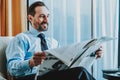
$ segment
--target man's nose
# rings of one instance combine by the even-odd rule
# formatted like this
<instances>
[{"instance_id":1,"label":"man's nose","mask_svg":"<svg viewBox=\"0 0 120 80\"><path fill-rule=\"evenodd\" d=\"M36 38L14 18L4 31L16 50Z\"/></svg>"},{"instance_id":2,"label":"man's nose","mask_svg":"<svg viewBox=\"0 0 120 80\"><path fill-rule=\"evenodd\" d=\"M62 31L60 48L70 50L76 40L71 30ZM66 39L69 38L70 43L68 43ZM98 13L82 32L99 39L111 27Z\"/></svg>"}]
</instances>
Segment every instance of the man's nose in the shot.
<instances>
[{"instance_id":1,"label":"man's nose","mask_svg":"<svg viewBox=\"0 0 120 80\"><path fill-rule=\"evenodd\" d=\"M44 18L44 22L48 22L48 17L46 15Z\"/></svg>"}]
</instances>

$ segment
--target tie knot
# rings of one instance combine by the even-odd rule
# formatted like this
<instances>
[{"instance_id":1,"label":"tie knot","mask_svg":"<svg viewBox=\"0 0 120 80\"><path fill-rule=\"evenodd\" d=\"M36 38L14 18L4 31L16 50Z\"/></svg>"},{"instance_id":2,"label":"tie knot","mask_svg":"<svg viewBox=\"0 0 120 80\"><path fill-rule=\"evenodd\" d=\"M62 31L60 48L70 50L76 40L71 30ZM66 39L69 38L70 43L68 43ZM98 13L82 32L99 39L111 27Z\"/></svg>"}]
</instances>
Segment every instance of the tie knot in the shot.
<instances>
[{"instance_id":1,"label":"tie knot","mask_svg":"<svg viewBox=\"0 0 120 80\"><path fill-rule=\"evenodd\" d=\"M39 38L44 39L45 39L45 35L42 33L41 32L38 36Z\"/></svg>"}]
</instances>

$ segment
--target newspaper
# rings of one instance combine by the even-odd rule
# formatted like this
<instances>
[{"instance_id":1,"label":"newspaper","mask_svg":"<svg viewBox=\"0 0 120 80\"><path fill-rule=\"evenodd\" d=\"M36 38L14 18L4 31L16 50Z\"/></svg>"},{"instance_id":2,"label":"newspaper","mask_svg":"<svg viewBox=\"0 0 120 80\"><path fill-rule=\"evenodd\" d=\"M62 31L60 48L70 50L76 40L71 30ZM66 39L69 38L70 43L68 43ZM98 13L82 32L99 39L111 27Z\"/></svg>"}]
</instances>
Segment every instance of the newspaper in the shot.
<instances>
[{"instance_id":1,"label":"newspaper","mask_svg":"<svg viewBox=\"0 0 120 80\"><path fill-rule=\"evenodd\" d=\"M45 51L46 53L46 57L47 57L45 61L43 63L39 65L39 70L37 71L41 72L44 71L42 72L47 71L45 72L56 69L60 70L74 67L81 66L87 67L93 64L95 59L96 54L95 53L96 50L99 49L102 44L109 41L114 40L117 38L107 37L102 37L100 38L92 39L90 40L77 43L66 46L60 48L50 49ZM92 55L94 55L94 57L89 57Z\"/></svg>"}]
</instances>

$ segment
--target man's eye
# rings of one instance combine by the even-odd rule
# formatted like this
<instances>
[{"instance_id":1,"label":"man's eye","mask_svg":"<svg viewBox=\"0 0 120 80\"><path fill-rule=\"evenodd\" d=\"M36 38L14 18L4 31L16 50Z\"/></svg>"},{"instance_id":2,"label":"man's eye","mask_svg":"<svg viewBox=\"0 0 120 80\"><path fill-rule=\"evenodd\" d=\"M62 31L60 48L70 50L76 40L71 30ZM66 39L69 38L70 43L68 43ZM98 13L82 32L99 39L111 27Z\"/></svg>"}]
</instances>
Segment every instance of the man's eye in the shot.
<instances>
[{"instance_id":1,"label":"man's eye","mask_svg":"<svg viewBox=\"0 0 120 80\"><path fill-rule=\"evenodd\" d=\"M44 18L44 16L40 16L40 18Z\"/></svg>"},{"instance_id":2,"label":"man's eye","mask_svg":"<svg viewBox=\"0 0 120 80\"><path fill-rule=\"evenodd\" d=\"M48 15L44 16L46 15L41 15L40 18L48 18L50 16Z\"/></svg>"}]
</instances>

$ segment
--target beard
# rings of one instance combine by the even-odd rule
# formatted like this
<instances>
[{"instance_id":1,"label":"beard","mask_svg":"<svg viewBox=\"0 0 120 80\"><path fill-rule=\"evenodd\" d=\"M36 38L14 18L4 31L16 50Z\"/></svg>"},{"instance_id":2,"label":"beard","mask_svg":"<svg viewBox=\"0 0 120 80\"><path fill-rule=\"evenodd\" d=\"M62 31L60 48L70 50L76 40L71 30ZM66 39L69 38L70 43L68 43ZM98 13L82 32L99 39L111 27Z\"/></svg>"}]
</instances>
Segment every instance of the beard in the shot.
<instances>
[{"instance_id":1,"label":"beard","mask_svg":"<svg viewBox=\"0 0 120 80\"><path fill-rule=\"evenodd\" d=\"M48 23L41 23L38 28L38 31L47 31L48 29Z\"/></svg>"}]
</instances>

